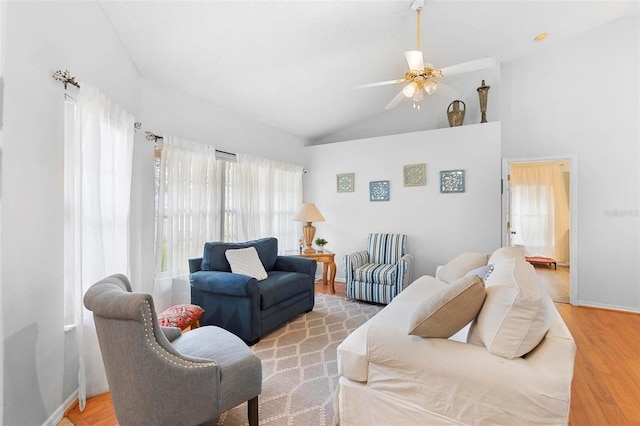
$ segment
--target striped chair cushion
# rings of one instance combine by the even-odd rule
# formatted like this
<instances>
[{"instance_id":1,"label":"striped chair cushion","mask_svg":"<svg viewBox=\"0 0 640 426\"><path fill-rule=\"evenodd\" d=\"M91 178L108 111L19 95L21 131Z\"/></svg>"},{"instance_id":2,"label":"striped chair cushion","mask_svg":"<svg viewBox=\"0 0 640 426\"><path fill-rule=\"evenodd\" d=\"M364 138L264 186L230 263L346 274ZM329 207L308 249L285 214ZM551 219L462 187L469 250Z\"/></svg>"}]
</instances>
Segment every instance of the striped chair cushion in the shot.
<instances>
[{"instance_id":1,"label":"striped chair cushion","mask_svg":"<svg viewBox=\"0 0 640 426\"><path fill-rule=\"evenodd\" d=\"M402 234L370 234L368 240L368 245L369 261L373 263L395 264L404 255L405 249L405 243L406 235Z\"/></svg>"},{"instance_id":2,"label":"striped chair cushion","mask_svg":"<svg viewBox=\"0 0 640 426\"><path fill-rule=\"evenodd\" d=\"M377 284L394 285L396 284L397 265L393 264L382 264L368 263L355 269L355 280L358 281Z\"/></svg>"}]
</instances>

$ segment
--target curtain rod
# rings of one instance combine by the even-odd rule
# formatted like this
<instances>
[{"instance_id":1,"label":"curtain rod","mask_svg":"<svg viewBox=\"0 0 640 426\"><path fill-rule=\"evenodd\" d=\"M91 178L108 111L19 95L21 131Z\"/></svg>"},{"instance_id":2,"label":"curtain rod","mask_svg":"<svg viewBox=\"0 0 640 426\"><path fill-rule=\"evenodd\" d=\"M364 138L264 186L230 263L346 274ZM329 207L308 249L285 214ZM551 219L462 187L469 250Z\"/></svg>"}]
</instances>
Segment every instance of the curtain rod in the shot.
<instances>
[{"instance_id":1,"label":"curtain rod","mask_svg":"<svg viewBox=\"0 0 640 426\"><path fill-rule=\"evenodd\" d=\"M67 85L70 84L80 89L80 85L75 81L75 77L71 76L69 69L64 71L58 70L51 76L55 79L62 82L64 85L65 90L67 89Z\"/></svg>"},{"instance_id":2,"label":"curtain rod","mask_svg":"<svg viewBox=\"0 0 640 426\"><path fill-rule=\"evenodd\" d=\"M151 141L155 142L154 143L158 141L158 139L163 139L163 137L155 134L154 133L149 131L145 131L146 137L147 140Z\"/></svg>"},{"instance_id":3,"label":"curtain rod","mask_svg":"<svg viewBox=\"0 0 640 426\"><path fill-rule=\"evenodd\" d=\"M150 141L156 142L160 139L164 139L163 137L155 134L149 131L145 132L146 136L146 139ZM229 152L216 149L215 148L215 152L218 153L228 155L234 157L236 157L237 154ZM140 124L141 126L141 123L136 123L136 125Z\"/></svg>"}]
</instances>

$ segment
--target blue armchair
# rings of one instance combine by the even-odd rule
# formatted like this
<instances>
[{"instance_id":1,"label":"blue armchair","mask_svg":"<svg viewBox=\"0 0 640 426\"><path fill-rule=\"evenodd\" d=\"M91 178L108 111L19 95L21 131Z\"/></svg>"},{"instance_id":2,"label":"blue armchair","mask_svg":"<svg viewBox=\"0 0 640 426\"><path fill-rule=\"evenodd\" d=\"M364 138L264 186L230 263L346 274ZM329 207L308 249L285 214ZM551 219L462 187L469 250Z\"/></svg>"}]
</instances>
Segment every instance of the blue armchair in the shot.
<instances>
[{"instance_id":1,"label":"blue armchair","mask_svg":"<svg viewBox=\"0 0 640 426\"><path fill-rule=\"evenodd\" d=\"M387 304L408 285L411 283L413 256L405 252L406 234L369 234L368 239L368 247L366 251L360 251L345 256L346 282L346 296L350 298L383 304Z\"/></svg>"},{"instance_id":2,"label":"blue armchair","mask_svg":"<svg viewBox=\"0 0 640 426\"><path fill-rule=\"evenodd\" d=\"M257 343L261 337L303 313L311 311L314 307L316 260L299 257L277 255L278 243L276 238L264 238L258 240L239 243L209 242L205 244L203 258L189 259L191 294L191 302L202 307L206 311L200 321L201 325L217 325L235 334L250 345ZM232 273L230 265L225 256L226 250L247 248L254 246L269 278L259 282L251 276Z\"/></svg>"}]
</instances>

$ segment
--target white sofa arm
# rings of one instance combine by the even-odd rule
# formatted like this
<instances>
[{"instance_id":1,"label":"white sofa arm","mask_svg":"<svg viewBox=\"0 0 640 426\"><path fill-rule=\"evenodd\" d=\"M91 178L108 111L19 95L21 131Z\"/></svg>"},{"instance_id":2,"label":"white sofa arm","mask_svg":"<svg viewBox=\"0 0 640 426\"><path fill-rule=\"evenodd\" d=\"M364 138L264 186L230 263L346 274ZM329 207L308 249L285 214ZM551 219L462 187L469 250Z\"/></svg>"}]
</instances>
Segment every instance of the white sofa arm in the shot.
<instances>
[{"instance_id":1,"label":"white sofa arm","mask_svg":"<svg viewBox=\"0 0 640 426\"><path fill-rule=\"evenodd\" d=\"M511 360L490 354L484 347L440 338L424 338L408 335L406 331L373 324L368 331L366 351L369 363L367 386L376 391L387 393L416 406L427 407L431 411L450 418L459 419L477 415L476 422L486 424L501 423L506 416L526 424L564 424L568 418L571 382L563 375L557 375L552 361L534 366L527 359L519 358ZM551 339L543 344L552 346L557 343Z\"/></svg>"}]
</instances>

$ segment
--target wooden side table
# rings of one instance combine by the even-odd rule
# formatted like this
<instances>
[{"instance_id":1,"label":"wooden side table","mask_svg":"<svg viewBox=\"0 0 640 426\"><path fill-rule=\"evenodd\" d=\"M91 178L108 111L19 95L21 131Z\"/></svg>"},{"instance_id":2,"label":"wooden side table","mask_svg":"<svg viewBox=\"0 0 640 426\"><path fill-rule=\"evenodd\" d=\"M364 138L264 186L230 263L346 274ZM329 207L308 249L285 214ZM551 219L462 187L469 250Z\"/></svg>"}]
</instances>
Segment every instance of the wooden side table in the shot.
<instances>
[{"instance_id":1,"label":"wooden side table","mask_svg":"<svg viewBox=\"0 0 640 426\"><path fill-rule=\"evenodd\" d=\"M287 251L284 253L288 256L298 256L313 259L319 262L323 263L323 285L329 284L330 293L335 294L335 286L334 288L336 272L335 254L327 249L322 252L308 253L301 253L298 251Z\"/></svg>"}]
</instances>

